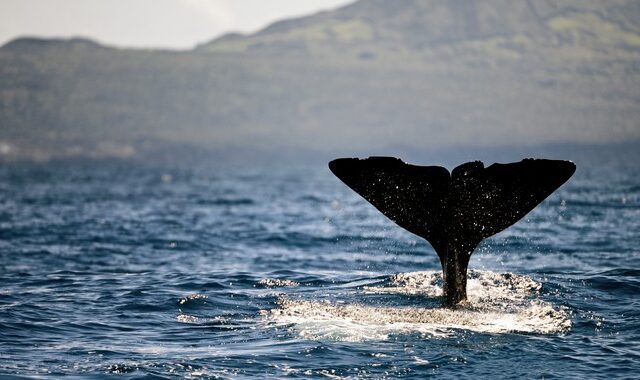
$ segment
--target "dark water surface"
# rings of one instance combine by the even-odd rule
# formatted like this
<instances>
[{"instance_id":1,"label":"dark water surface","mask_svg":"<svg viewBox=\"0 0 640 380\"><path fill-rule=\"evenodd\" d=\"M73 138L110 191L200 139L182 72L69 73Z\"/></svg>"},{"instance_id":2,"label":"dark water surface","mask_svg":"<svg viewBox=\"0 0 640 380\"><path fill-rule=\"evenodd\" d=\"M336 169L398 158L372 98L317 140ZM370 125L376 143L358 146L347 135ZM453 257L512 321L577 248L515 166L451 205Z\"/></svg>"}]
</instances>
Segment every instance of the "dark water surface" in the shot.
<instances>
[{"instance_id":1,"label":"dark water surface","mask_svg":"<svg viewBox=\"0 0 640 380\"><path fill-rule=\"evenodd\" d=\"M5 164L0 170L0 373L31 377L48 376L201 377L223 378L252 377L386 378L435 376L446 378L637 378L640 371L640 175L637 161L611 158L602 162L585 158L572 180L519 223L484 243L471 259L470 306L456 311L439 309L439 262L429 244L398 228L332 176L325 165L288 168L284 165L247 169L198 166L178 169L123 162L77 162L38 164Z\"/></svg>"}]
</instances>

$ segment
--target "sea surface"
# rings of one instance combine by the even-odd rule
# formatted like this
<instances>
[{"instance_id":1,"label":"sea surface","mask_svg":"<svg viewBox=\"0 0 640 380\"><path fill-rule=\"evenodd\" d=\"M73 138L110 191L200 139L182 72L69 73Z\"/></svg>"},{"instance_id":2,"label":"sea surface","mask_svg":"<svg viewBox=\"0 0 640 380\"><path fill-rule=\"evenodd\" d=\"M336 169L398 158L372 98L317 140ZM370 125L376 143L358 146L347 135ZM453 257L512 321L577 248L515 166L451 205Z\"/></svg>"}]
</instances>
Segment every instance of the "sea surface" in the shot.
<instances>
[{"instance_id":1,"label":"sea surface","mask_svg":"<svg viewBox=\"0 0 640 380\"><path fill-rule=\"evenodd\" d=\"M20 377L195 378L530 378L633 379L640 374L640 154L617 155L613 152L602 157L587 153L573 158L579 168L572 179L520 222L484 242L470 259L469 302L456 310L441 307L441 275L437 256L426 242L396 226L332 175L324 162L313 164L263 164L230 166L216 161L174 166L116 160L72 160L44 163L7 163L0 165L0 374Z\"/></svg>"}]
</instances>

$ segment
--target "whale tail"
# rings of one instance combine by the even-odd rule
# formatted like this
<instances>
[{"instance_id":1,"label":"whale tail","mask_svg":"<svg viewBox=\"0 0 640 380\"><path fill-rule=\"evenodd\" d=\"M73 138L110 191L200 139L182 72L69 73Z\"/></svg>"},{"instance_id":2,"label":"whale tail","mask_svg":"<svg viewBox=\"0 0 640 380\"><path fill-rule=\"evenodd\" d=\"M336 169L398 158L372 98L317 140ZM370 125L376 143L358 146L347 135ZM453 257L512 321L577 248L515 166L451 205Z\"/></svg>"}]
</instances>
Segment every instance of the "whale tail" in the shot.
<instances>
[{"instance_id":1,"label":"whale tail","mask_svg":"<svg viewBox=\"0 0 640 380\"><path fill-rule=\"evenodd\" d=\"M575 171L575 164L569 161L538 159L526 159L517 163L497 164L486 167L479 161L468 162L453 169L451 173L443 167L410 165L394 157L371 157L366 159L342 158L329 162L329 169L341 180L399 226L429 241L438 255L443 269L445 304L452 306L466 299L466 275L469 259L475 248L482 240L507 228L522 218L570 178Z\"/></svg>"}]
</instances>

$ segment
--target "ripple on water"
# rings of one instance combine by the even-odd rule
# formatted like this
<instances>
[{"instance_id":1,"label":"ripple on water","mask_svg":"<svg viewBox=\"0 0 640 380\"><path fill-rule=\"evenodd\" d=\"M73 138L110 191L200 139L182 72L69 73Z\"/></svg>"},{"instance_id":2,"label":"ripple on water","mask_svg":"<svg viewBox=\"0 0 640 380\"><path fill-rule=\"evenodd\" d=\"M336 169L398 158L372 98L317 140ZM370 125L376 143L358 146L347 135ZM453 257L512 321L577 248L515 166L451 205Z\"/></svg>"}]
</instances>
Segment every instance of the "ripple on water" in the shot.
<instances>
[{"instance_id":1,"label":"ripple on water","mask_svg":"<svg viewBox=\"0 0 640 380\"><path fill-rule=\"evenodd\" d=\"M580 162L575 178L514 226L486 241L472 258L472 267L529 275L469 271L468 303L456 309L441 308L442 279L439 272L412 272L418 268L440 268L437 256L428 245L394 224L334 178L324 164L307 167L212 168L209 161L199 168L171 169L113 162L26 166L0 165L0 375L106 377L118 372L128 378L156 377L269 378L297 377L396 378L402 377L501 378L579 377L584 378L636 378L639 371L640 271L638 240L640 203L638 153L624 161L624 170L594 159L591 166Z\"/></svg>"}]
</instances>

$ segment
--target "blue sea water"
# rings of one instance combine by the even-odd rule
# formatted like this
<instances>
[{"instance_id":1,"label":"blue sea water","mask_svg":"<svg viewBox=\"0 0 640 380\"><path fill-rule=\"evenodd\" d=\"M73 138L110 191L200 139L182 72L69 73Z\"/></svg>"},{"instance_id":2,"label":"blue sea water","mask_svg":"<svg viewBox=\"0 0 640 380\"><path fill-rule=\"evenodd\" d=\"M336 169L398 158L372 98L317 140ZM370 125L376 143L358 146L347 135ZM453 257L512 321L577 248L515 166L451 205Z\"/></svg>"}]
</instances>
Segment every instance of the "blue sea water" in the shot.
<instances>
[{"instance_id":1,"label":"blue sea water","mask_svg":"<svg viewBox=\"0 0 640 380\"><path fill-rule=\"evenodd\" d=\"M612 154L604 160L584 155L577 159L578 169L574 177L528 216L509 229L486 241L471 258L470 304L455 311L440 308L439 262L430 245L396 226L334 177L324 164L235 166L207 163L191 166L162 166L115 160L4 164L0 168L0 374L29 377L74 376L141 378L203 377L208 378L425 378L637 378L640 371L640 171L636 154L622 158Z\"/></svg>"}]
</instances>

